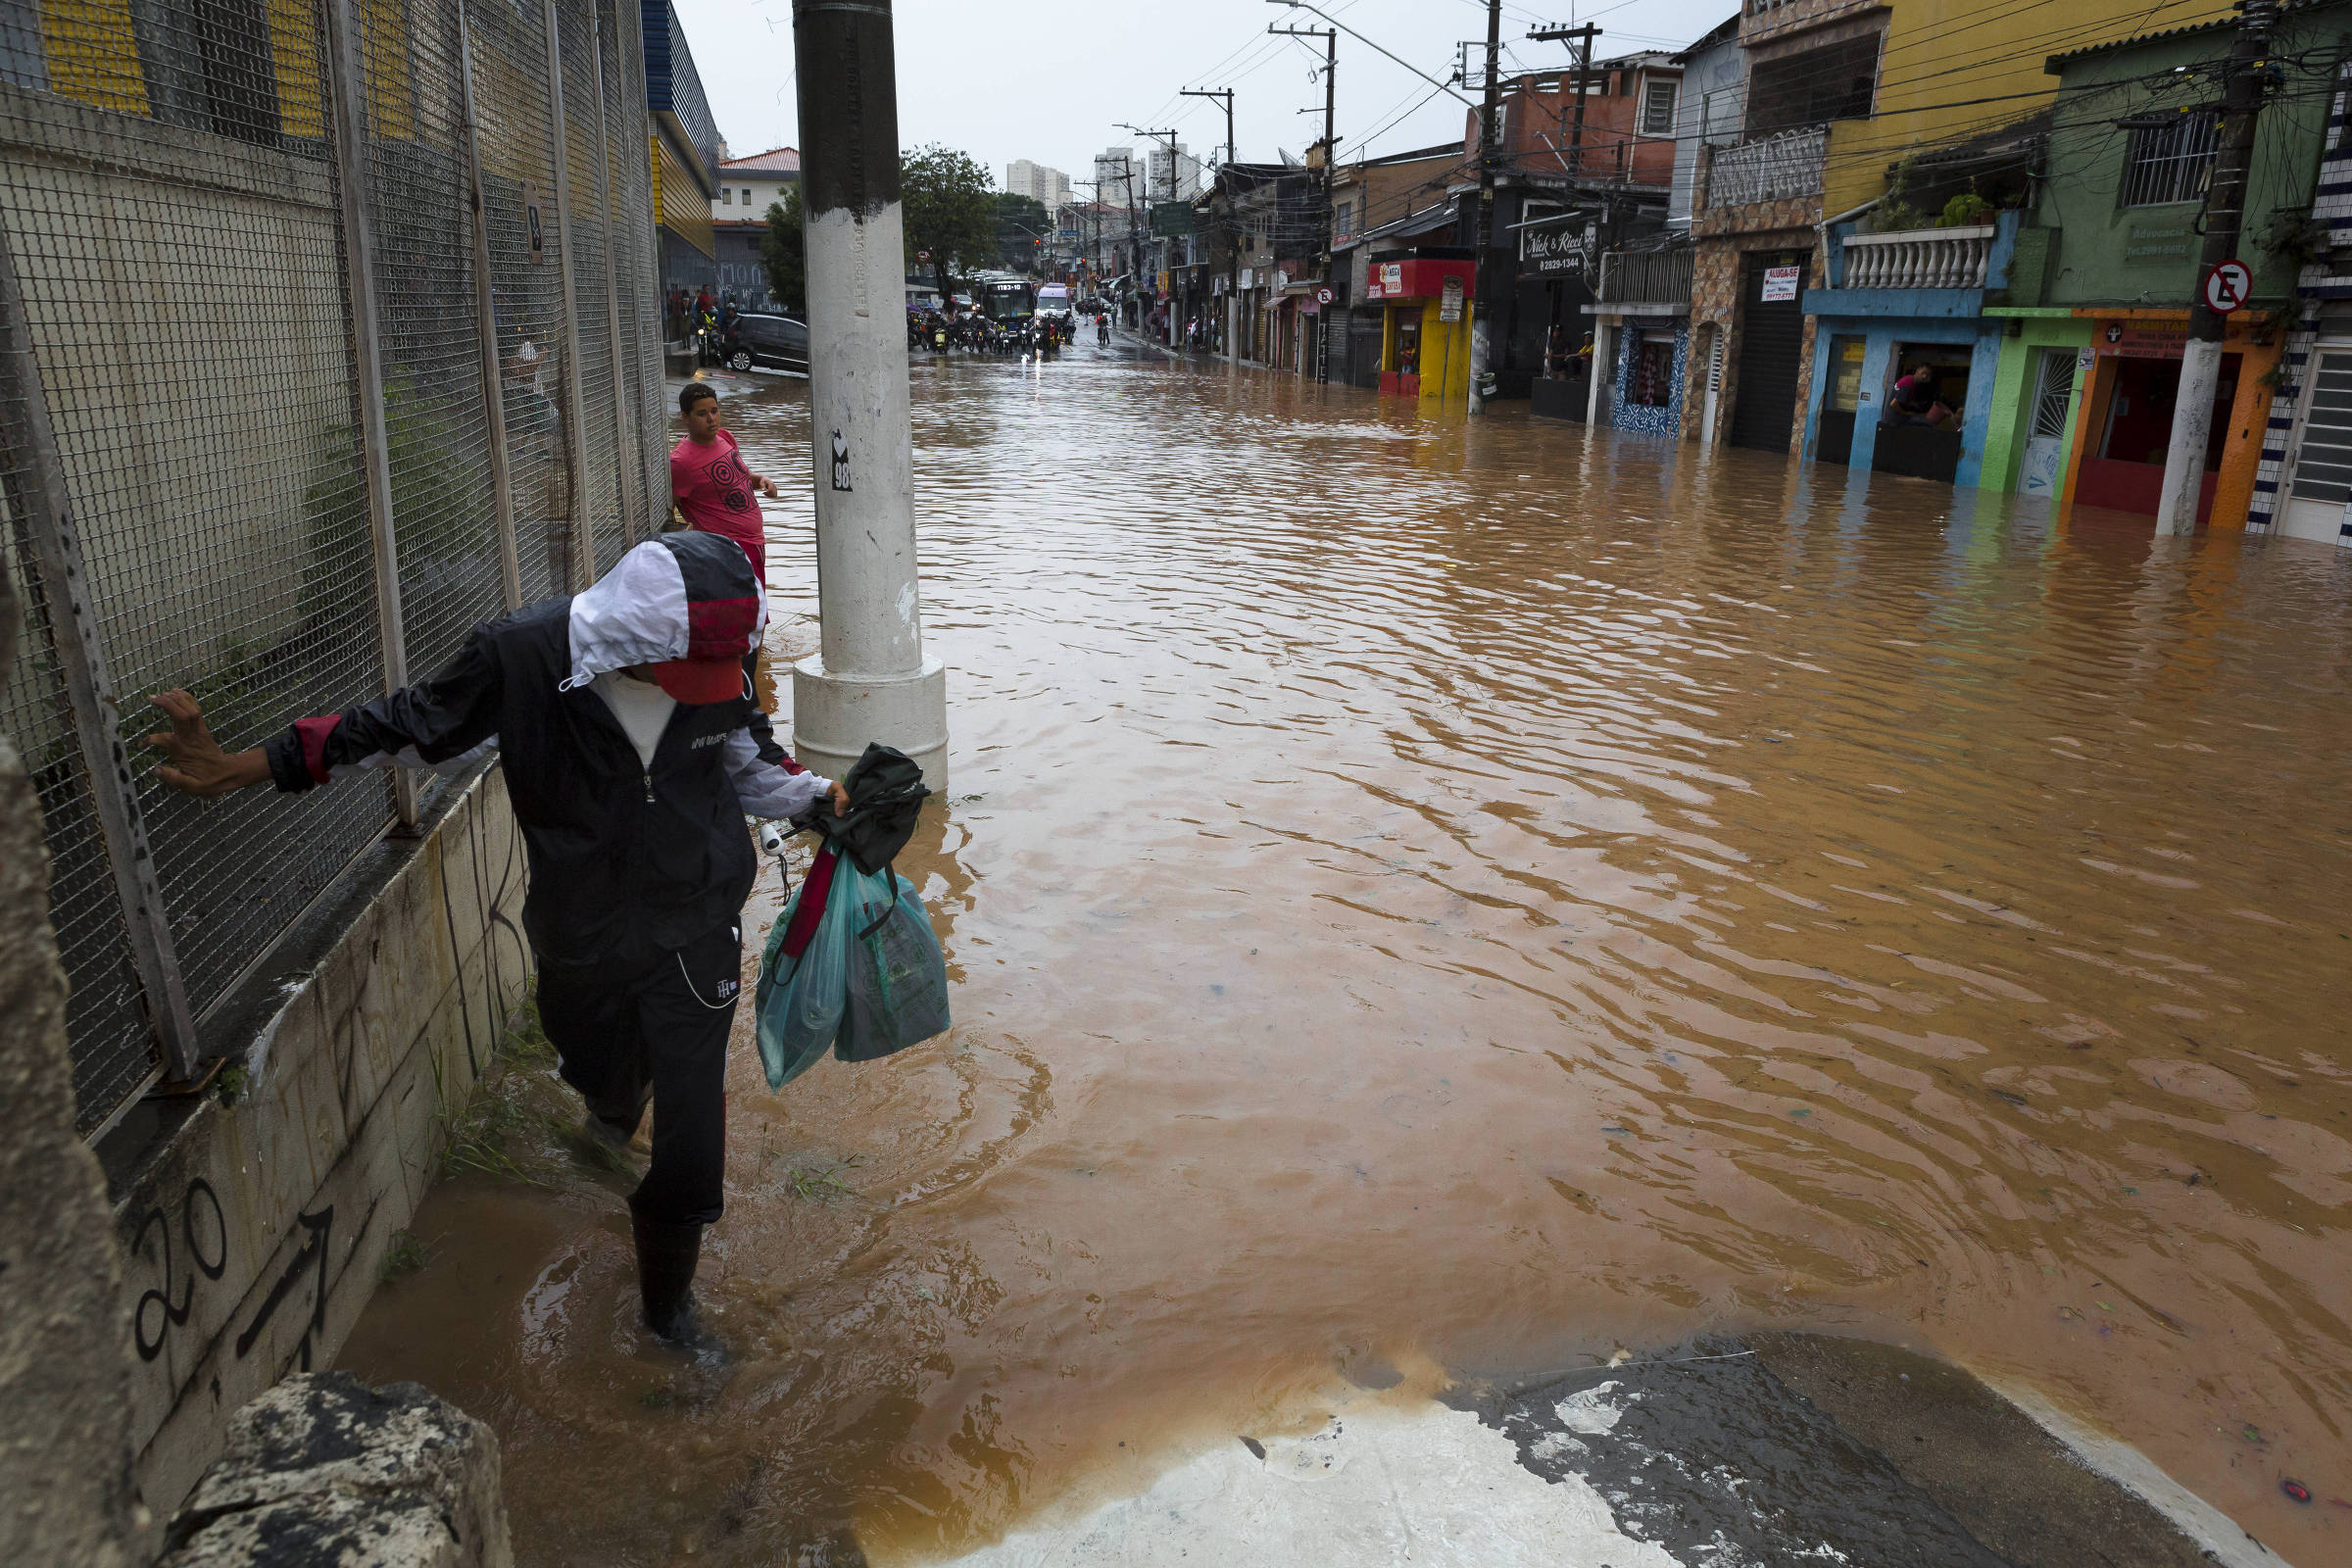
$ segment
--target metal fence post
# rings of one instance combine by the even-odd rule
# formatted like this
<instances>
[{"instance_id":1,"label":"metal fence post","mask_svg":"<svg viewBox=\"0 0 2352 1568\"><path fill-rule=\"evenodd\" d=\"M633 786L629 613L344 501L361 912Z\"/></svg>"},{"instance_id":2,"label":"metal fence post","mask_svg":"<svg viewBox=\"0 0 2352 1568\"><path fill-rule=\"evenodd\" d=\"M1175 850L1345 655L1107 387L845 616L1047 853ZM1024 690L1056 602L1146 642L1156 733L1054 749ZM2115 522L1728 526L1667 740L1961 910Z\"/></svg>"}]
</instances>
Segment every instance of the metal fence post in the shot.
<instances>
[{"instance_id":1,"label":"metal fence post","mask_svg":"<svg viewBox=\"0 0 2352 1568\"><path fill-rule=\"evenodd\" d=\"M138 802L136 784L89 599L88 583L31 338L30 324L5 227L0 224L0 430L22 466L24 483L18 498L50 618L53 649L64 678L85 770L147 1011L172 1077L184 1080L196 1075L197 1035Z\"/></svg>"},{"instance_id":2,"label":"metal fence post","mask_svg":"<svg viewBox=\"0 0 2352 1568\"><path fill-rule=\"evenodd\" d=\"M480 338L484 404L503 593L508 610L519 609L523 601L504 397L503 371L496 332L491 252L471 69L470 24L463 4L459 7L460 87L471 214L477 333Z\"/></svg>"},{"instance_id":3,"label":"metal fence post","mask_svg":"<svg viewBox=\"0 0 2352 1568\"><path fill-rule=\"evenodd\" d=\"M370 525L384 679L388 691L408 684L404 628L379 348L374 242L367 147L367 110L358 26L351 13L352 0L324 0L327 50L325 63L334 115L330 134L338 192L352 334L353 367L360 406L359 438ZM395 811L401 830L414 830L418 818L416 779L407 769L395 769L393 783Z\"/></svg>"},{"instance_id":4,"label":"metal fence post","mask_svg":"<svg viewBox=\"0 0 2352 1568\"><path fill-rule=\"evenodd\" d=\"M623 348L620 336L615 252L621 225L613 198L602 53L605 21L601 0L590 0L596 5L593 58L597 112L599 200L605 222L604 258L607 289L608 341L612 382L613 437L615 444L615 494L623 540L634 543L638 536L638 520L631 515L628 485L629 456L643 447L628 440L623 409L628 400ZM635 463L642 480L643 462Z\"/></svg>"},{"instance_id":5,"label":"metal fence post","mask_svg":"<svg viewBox=\"0 0 2352 1568\"><path fill-rule=\"evenodd\" d=\"M561 34L556 0L541 0L548 64L550 121L561 265L567 477L570 541L570 590L584 590L596 576L592 529L586 514L588 485L577 316L578 309L573 263L572 210Z\"/></svg>"}]
</instances>

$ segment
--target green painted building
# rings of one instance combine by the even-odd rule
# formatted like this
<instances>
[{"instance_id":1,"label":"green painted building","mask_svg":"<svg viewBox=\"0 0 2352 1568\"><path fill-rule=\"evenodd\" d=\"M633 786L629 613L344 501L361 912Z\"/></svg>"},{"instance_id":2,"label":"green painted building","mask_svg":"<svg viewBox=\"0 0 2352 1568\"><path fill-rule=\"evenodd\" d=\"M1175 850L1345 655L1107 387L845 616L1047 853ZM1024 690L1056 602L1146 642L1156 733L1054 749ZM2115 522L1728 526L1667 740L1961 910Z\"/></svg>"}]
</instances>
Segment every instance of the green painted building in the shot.
<instances>
[{"instance_id":1,"label":"green painted building","mask_svg":"<svg viewBox=\"0 0 2352 1568\"><path fill-rule=\"evenodd\" d=\"M2007 319L1988 420L1980 484L2128 512L2154 513L2192 294L2200 282L2204 204L2219 145L2220 69L2234 46L2237 23L2234 19L2124 38L2052 57L2046 68L2061 78L2034 202L2020 230L2007 289L1984 314ZM2352 50L2352 2L2284 6L2269 55L2275 82L2259 118L2240 255L2255 278L2251 309L2231 318L2204 494L2210 522L2242 526L2250 503L2299 270L2314 246L2310 211L2340 64Z\"/></svg>"}]
</instances>

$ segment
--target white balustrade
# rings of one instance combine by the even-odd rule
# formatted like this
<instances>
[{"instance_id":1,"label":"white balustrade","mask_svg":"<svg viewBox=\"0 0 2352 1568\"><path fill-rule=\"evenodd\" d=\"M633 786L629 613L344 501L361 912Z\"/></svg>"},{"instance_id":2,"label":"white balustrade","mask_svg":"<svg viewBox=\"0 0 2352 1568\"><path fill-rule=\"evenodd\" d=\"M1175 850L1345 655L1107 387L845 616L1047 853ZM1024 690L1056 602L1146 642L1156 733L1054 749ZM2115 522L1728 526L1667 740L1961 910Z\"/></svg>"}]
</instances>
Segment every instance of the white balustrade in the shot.
<instances>
[{"instance_id":1,"label":"white balustrade","mask_svg":"<svg viewBox=\"0 0 2352 1568\"><path fill-rule=\"evenodd\" d=\"M1998 231L1994 224L1846 236L1844 243L1844 270L1839 286L1845 289L1972 289L1984 287L1991 241Z\"/></svg>"}]
</instances>

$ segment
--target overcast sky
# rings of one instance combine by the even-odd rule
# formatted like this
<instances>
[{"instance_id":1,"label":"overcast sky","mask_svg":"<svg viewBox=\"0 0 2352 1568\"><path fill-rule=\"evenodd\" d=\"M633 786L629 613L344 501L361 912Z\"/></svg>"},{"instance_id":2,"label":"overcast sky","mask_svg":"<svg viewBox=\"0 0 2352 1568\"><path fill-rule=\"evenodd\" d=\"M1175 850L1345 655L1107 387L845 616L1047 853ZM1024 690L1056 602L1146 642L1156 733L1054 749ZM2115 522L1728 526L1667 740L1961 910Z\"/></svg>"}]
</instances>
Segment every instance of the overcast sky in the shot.
<instances>
[{"instance_id":1,"label":"overcast sky","mask_svg":"<svg viewBox=\"0 0 2352 1568\"><path fill-rule=\"evenodd\" d=\"M1244 161L1273 161L1279 148L1296 155L1321 134L1323 42L1267 36L1266 25L1322 26L1313 15L1261 0L1032 0L982 6L965 0L895 0L902 143L941 142L970 153L1002 183L1006 163L1024 158L1090 179L1093 156L1109 146L1147 144L1117 122L1177 130L1188 150L1204 157L1224 142L1224 113L1217 103L1177 96L1183 87L1235 88L1237 155ZM718 126L736 156L798 143L789 0L675 0ZM1337 125L1342 157L1398 151L1461 138L1465 109L1345 31L1339 37ZM1738 11L1736 0L1585 0L1582 13L1535 11L1529 1L1503 5L1504 68L1552 68L1570 59L1566 44L1529 42L1524 35L1535 25L1590 20L1603 27L1595 58L1688 43ZM1337 19L1441 81L1451 75L1459 40L1484 40L1485 0L1314 0Z\"/></svg>"}]
</instances>

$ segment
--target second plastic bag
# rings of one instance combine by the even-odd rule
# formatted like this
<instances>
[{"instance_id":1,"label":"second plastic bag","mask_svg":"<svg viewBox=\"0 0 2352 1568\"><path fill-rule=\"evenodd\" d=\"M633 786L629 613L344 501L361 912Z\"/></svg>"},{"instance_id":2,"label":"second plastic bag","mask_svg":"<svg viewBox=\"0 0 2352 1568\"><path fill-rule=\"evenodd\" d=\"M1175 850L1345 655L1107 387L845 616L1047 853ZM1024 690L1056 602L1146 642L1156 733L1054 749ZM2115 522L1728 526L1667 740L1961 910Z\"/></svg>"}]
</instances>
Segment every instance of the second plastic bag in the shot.
<instances>
[{"instance_id":1,"label":"second plastic bag","mask_svg":"<svg viewBox=\"0 0 2352 1568\"><path fill-rule=\"evenodd\" d=\"M855 923L849 959L848 1004L836 1043L836 1054L845 1061L870 1061L948 1031L951 1021L944 956L925 908L911 884L886 866L880 876L868 876L844 862L837 875L857 883L856 902L846 907ZM828 907L827 919L835 918L841 906Z\"/></svg>"}]
</instances>

